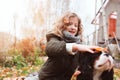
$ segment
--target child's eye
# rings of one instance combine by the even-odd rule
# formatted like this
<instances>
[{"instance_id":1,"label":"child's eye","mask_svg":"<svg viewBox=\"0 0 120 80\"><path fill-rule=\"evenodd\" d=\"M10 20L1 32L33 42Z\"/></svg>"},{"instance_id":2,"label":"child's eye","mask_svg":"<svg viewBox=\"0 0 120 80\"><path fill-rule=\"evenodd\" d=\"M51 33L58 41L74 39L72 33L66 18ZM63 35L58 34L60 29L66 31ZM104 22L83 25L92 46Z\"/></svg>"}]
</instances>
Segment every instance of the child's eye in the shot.
<instances>
[{"instance_id":1,"label":"child's eye","mask_svg":"<svg viewBox=\"0 0 120 80\"><path fill-rule=\"evenodd\" d=\"M78 27L78 25L75 25L75 27Z\"/></svg>"},{"instance_id":2,"label":"child's eye","mask_svg":"<svg viewBox=\"0 0 120 80\"><path fill-rule=\"evenodd\" d=\"M77 23L76 25L75 23L75 27L78 27Z\"/></svg>"},{"instance_id":3,"label":"child's eye","mask_svg":"<svg viewBox=\"0 0 120 80\"><path fill-rule=\"evenodd\" d=\"M70 25L74 24L70 22L69 25Z\"/></svg>"},{"instance_id":4,"label":"child's eye","mask_svg":"<svg viewBox=\"0 0 120 80\"><path fill-rule=\"evenodd\" d=\"M71 24L67 23L64 25L68 26Z\"/></svg>"},{"instance_id":5,"label":"child's eye","mask_svg":"<svg viewBox=\"0 0 120 80\"><path fill-rule=\"evenodd\" d=\"M72 25L72 23L67 23L64 25L68 26Z\"/></svg>"}]
</instances>

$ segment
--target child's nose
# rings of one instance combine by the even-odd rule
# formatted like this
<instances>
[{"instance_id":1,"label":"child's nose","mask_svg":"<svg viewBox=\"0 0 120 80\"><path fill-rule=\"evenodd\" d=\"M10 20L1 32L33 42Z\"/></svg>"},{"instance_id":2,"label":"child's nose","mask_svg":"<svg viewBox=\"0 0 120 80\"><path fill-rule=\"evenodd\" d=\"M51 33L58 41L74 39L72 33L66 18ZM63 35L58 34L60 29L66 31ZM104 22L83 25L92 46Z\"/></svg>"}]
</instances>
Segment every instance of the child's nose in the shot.
<instances>
[{"instance_id":1,"label":"child's nose","mask_svg":"<svg viewBox=\"0 0 120 80\"><path fill-rule=\"evenodd\" d=\"M71 25L71 26L74 30L75 26L75 25Z\"/></svg>"}]
</instances>

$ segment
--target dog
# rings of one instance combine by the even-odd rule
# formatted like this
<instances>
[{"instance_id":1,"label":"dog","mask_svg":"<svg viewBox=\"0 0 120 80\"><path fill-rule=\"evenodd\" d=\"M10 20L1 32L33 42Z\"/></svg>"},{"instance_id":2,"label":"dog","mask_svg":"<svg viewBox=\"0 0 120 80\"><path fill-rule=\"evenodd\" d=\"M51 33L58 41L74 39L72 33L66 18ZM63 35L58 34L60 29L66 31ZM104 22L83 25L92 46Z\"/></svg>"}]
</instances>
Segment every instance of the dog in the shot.
<instances>
[{"instance_id":1,"label":"dog","mask_svg":"<svg viewBox=\"0 0 120 80\"><path fill-rule=\"evenodd\" d=\"M110 55L108 51L97 51L96 49L95 53L91 54L93 53L85 52L78 53L80 54L79 57L79 67L78 69L81 73L77 76L77 80L113 80L114 73L113 68L114 64L114 60L111 55Z\"/></svg>"}]
</instances>

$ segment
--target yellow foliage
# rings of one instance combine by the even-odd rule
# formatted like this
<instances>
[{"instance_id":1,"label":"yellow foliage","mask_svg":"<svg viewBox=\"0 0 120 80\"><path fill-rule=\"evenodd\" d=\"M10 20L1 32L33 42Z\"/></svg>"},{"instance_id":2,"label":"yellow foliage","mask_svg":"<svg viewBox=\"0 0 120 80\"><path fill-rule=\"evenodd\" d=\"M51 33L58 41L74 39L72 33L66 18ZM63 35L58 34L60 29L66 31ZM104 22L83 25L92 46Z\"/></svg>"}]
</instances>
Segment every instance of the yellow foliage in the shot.
<instances>
[{"instance_id":1,"label":"yellow foliage","mask_svg":"<svg viewBox=\"0 0 120 80\"><path fill-rule=\"evenodd\" d=\"M34 52L35 44L34 46L35 42L34 44L35 38L26 38L22 40L17 44L17 48L20 50L21 50L23 56L25 57L29 55L35 55L33 54Z\"/></svg>"}]
</instances>

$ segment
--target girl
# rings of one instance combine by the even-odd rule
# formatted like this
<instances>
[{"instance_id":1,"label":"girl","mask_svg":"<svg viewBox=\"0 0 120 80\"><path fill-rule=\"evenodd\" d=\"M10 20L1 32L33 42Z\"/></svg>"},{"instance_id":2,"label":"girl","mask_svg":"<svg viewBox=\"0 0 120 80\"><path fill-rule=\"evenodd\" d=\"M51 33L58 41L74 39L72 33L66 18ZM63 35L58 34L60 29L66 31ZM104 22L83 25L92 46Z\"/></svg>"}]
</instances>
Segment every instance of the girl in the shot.
<instances>
[{"instance_id":1,"label":"girl","mask_svg":"<svg viewBox=\"0 0 120 80\"><path fill-rule=\"evenodd\" d=\"M46 62L42 67L39 72L39 80L70 80L73 74L74 74L78 64L78 56L80 54L76 52L81 51L87 51L93 53L95 52L93 50L96 48L98 48L98 46L93 46L83 45L81 44L82 40L82 27L81 20L77 15L77 14L70 12L68 12L60 18L55 24L53 31L52 31L46 35L47 41L46 50L45 50L48 57L47 61Z\"/></svg>"}]
</instances>

